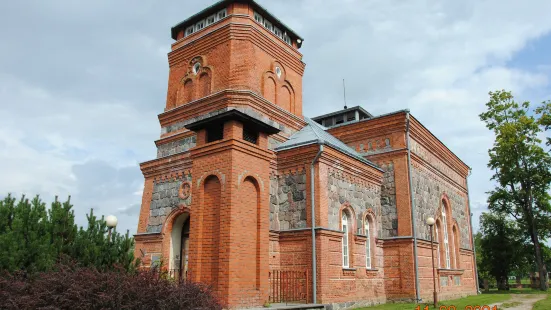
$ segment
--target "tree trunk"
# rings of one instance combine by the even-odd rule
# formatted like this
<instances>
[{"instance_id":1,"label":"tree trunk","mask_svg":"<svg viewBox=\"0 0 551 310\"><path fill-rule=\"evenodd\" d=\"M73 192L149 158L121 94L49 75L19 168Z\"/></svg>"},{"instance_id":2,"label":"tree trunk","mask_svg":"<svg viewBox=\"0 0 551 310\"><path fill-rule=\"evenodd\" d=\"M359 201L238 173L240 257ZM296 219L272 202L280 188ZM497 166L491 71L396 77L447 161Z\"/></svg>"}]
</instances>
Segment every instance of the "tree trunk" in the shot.
<instances>
[{"instance_id":1,"label":"tree trunk","mask_svg":"<svg viewBox=\"0 0 551 310\"><path fill-rule=\"evenodd\" d=\"M518 275L516 277L516 288L520 289L521 287L522 289L522 280L521 282L522 277Z\"/></svg>"},{"instance_id":2,"label":"tree trunk","mask_svg":"<svg viewBox=\"0 0 551 310\"><path fill-rule=\"evenodd\" d=\"M532 206L533 205L529 204L527 210L528 208L529 223L531 238L534 245L535 253L535 258L538 269L539 276L540 282L540 287L539 285L540 290L545 291L548 289L547 280L547 273L545 265L544 266L541 250L541 248L537 231L536 223L535 223L532 211Z\"/></svg>"},{"instance_id":3,"label":"tree trunk","mask_svg":"<svg viewBox=\"0 0 551 310\"><path fill-rule=\"evenodd\" d=\"M508 277L506 276L501 276L496 279L497 283L497 286L498 290L508 290Z\"/></svg>"}]
</instances>

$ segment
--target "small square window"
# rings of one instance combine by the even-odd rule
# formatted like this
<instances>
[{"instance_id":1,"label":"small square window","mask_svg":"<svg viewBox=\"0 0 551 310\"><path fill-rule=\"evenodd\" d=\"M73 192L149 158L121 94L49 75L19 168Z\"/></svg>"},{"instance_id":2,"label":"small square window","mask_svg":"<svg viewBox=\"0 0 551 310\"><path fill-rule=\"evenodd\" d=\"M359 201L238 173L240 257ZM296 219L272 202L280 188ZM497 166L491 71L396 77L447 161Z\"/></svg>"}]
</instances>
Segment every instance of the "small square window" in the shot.
<instances>
[{"instance_id":1,"label":"small square window","mask_svg":"<svg viewBox=\"0 0 551 310\"><path fill-rule=\"evenodd\" d=\"M272 31L273 28L271 27L273 27L271 23L269 21L265 20L264 21L264 25L268 30Z\"/></svg>"},{"instance_id":2,"label":"small square window","mask_svg":"<svg viewBox=\"0 0 551 310\"><path fill-rule=\"evenodd\" d=\"M213 142L215 141L222 140L223 138L223 133L224 125L225 124L222 123L218 124L214 124L209 127L206 129L207 133L207 143Z\"/></svg>"},{"instance_id":3,"label":"small square window","mask_svg":"<svg viewBox=\"0 0 551 310\"><path fill-rule=\"evenodd\" d=\"M206 24L209 25L215 22L216 15L213 15L209 16L206 20Z\"/></svg>"},{"instance_id":4,"label":"small square window","mask_svg":"<svg viewBox=\"0 0 551 310\"><path fill-rule=\"evenodd\" d=\"M243 138L244 140L254 144L257 144L259 135L257 131L253 130L246 126L244 126L243 129Z\"/></svg>"},{"instance_id":5,"label":"small square window","mask_svg":"<svg viewBox=\"0 0 551 310\"><path fill-rule=\"evenodd\" d=\"M344 117L343 115L339 115L335 117L336 121L335 123L337 124L341 124L344 123Z\"/></svg>"},{"instance_id":6,"label":"small square window","mask_svg":"<svg viewBox=\"0 0 551 310\"><path fill-rule=\"evenodd\" d=\"M260 22L258 23L263 23L263 19L261 15L255 12L254 13L254 17L255 21Z\"/></svg>"},{"instance_id":7,"label":"small square window","mask_svg":"<svg viewBox=\"0 0 551 310\"><path fill-rule=\"evenodd\" d=\"M151 261L150 266L153 268L159 267L160 265L161 260L161 256L158 254L152 254L151 257Z\"/></svg>"},{"instance_id":8,"label":"small square window","mask_svg":"<svg viewBox=\"0 0 551 310\"><path fill-rule=\"evenodd\" d=\"M347 120L348 122L356 120L355 119L355 112L348 112L347 115Z\"/></svg>"},{"instance_id":9,"label":"small square window","mask_svg":"<svg viewBox=\"0 0 551 310\"><path fill-rule=\"evenodd\" d=\"M274 26L273 29L274 34L279 37L282 38L282 31L278 28Z\"/></svg>"},{"instance_id":10,"label":"small square window","mask_svg":"<svg viewBox=\"0 0 551 310\"><path fill-rule=\"evenodd\" d=\"M217 16L219 20L225 18L226 16L226 9L224 9L220 11L217 14Z\"/></svg>"},{"instance_id":11,"label":"small square window","mask_svg":"<svg viewBox=\"0 0 551 310\"><path fill-rule=\"evenodd\" d=\"M199 22L195 24L195 31L196 31L200 30L204 28L204 24L205 22L206 21L203 20L199 21Z\"/></svg>"},{"instance_id":12,"label":"small square window","mask_svg":"<svg viewBox=\"0 0 551 310\"><path fill-rule=\"evenodd\" d=\"M284 34L283 38L286 43L290 45L292 45L292 42L290 37L285 34Z\"/></svg>"},{"instance_id":13,"label":"small square window","mask_svg":"<svg viewBox=\"0 0 551 310\"><path fill-rule=\"evenodd\" d=\"M328 118L324 120L324 124L325 122L324 126L329 127L329 126L333 126L333 118Z\"/></svg>"},{"instance_id":14,"label":"small square window","mask_svg":"<svg viewBox=\"0 0 551 310\"><path fill-rule=\"evenodd\" d=\"M192 34L194 32L194 28L195 27L191 26L185 29L187 30L185 32L186 36Z\"/></svg>"}]
</instances>

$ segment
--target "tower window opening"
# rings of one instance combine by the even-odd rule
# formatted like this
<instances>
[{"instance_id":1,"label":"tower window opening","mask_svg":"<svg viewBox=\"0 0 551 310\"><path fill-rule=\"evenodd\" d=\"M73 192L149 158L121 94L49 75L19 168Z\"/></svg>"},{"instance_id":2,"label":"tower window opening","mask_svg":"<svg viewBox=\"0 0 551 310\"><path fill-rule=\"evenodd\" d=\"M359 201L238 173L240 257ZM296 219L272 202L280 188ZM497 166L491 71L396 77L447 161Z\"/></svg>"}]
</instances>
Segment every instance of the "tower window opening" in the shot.
<instances>
[{"instance_id":1,"label":"tower window opening","mask_svg":"<svg viewBox=\"0 0 551 310\"><path fill-rule=\"evenodd\" d=\"M194 32L194 28L195 27L191 26L187 28L186 27L185 35L187 36L193 33Z\"/></svg>"},{"instance_id":2,"label":"tower window opening","mask_svg":"<svg viewBox=\"0 0 551 310\"><path fill-rule=\"evenodd\" d=\"M207 143L213 142L215 141L222 140L223 138L223 132L224 126L223 122L218 124L214 124L206 128L207 138Z\"/></svg>"},{"instance_id":3,"label":"tower window opening","mask_svg":"<svg viewBox=\"0 0 551 310\"><path fill-rule=\"evenodd\" d=\"M228 10L224 9L222 10L217 13L218 19L219 20L226 17L227 15L227 11Z\"/></svg>"},{"instance_id":4,"label":"tower window opening","mask_svg":"<svg viewBox=\"0 0 551 310\"><path fill-rule=\"evenodd\" d=\"M260 14L256 12L253 13L254 19L255 21L262 25L267 29L289 45L292 45L292 41L290 37L284 32L280 29L275 26Z\"/></svg>"},{"instance_id":5,"label":"tower window opening","mask_svg":"<svg viewBox=\"0 0 551 310\"><path fill-rule=\"evenodd\" d=\"M254 13L254 17L255 21L257 21L259 23L263 23L263 20L262 16L255 12Z\"/></svg>"},{"instance_id":6,"label":"tower window opening","mask_svg":"<svg viewBox=\"0 0 551 310\"><path fill-rule=\"evenodd\" d=\"M203 20L199 21L198 23L196 23L195 27L195 31L198 31L204 28L205 21Z\"/></svg>"},{"instance_id":7,"label":"tower window opening","mask_svg":"<svg viewBox=\"0 0 551 310\"><path fill-rule=\"evenodd\" d=\"M259 135L257 131L253 130L247 126L244 126L243 131L243 140L255 144L257 144Z\"/></svg>"},{"instance_id":8,"label":"tower window opening","mask_svg":"<svg viewBox=\"0 0 551 310\"><path fill-rule=\"evenodd\" d=\"M336 119L335 125L336 124L340 124L344 123L344 116L342 115L337 115L335 119Z\"/></svg>"},{"instance_id":9,"label":"tower window opening","mask_svg":"<svg viewBox=\"0 0 551 310\"><path fill-rule=\"evenodd\" d=\"M216 15L213 15L209 16L206 20L206 24L209 25L215 22L216 18Z\"/></svg>"},{"instance_id":10,"label":"tower window opening","mask_svg":"<svg viewBox=\"0 0 551 310\"><path fill-rule=\"evenodd\" d=\"M227 16L227 9L224 9L219 11L215 14L211 15L205 19L202 20L193 25L186 28L184 36L188 36L196 32L201 30L207 26L211 25Z\"/></svg>"},{"instance_id":11,"label":"tower window opening","mask_svg":"<svg viewBox=\"0 0 551 310\"><path fill-rule=\"evenodd\" d=\"M347 115L347 120L348 122L356 120L355 119L355 113L354 111L352 112L348 112Z\"/></svg>"}]
</instances>

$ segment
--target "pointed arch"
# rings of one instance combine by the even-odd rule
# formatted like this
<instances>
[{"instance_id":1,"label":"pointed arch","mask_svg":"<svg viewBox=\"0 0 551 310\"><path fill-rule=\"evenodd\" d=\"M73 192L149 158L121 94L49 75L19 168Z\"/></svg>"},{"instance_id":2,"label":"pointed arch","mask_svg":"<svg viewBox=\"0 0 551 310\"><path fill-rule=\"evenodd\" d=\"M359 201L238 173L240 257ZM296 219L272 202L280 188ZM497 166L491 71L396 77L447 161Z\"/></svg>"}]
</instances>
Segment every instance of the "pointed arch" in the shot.
<instances>
[{"instance_id":1,"label":"pointed arch","mask_svg":"<svg viewBox=\"0 0 551 310\"><path fill-rule=\"evenodd\" d=\"M366 256L365 263L366 269L371 269L376 268L375 263L375 244L377 227L376 226L376 218L374 212L370 209L363 213L362 217L363 221L363 231L366 238L366 246L365 244Z\"/></svg>"}]
</instances>

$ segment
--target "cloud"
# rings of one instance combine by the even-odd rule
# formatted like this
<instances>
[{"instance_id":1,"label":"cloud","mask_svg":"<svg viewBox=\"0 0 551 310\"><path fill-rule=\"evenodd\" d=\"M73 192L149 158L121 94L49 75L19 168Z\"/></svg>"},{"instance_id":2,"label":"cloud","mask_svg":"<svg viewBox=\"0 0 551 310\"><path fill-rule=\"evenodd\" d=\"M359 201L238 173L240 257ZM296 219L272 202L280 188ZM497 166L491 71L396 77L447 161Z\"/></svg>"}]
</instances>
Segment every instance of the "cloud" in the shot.
<instances>
[{"instance_id":1,"label":"cloud","mask_svg":"<svg viewBox=\"0 0 551 310\"><path fill-rule=\"evenodd\" d=\"M78 218L83 222L90 206L103 214L115 213L119 217L120 229L135 232L143 183L138 163L155 158L156 153L153 141L159 137L160 129L156 115L164 110L168 70L166 53L171 49L170 27L215 1L143 1L138 4L128 0L114 2L105 0L85 2L36 0L28 2L7 1L0 4L0 34L4 41L0 53L0 189L17 193L42 194L46 200L71 194ZM306 39L301 50L307 64L303 85L304 115L314 116L342 108L342 78L346 79L348 106L360 105L376 115L407 108L473 169L469 182L474 213L484 209L491 172L486 168L487 152L493 137L478 119L478 114L483 111L488 91L502 88L514 91L516 96L540 102L551 94L549 84L551 61L547 60L533 67L511 66L519 52L536 40L549 36L551 3L543 0L526 3L494 1L466 1L444 2L432 0L411 2L391 1L336 0L320 2L316 0L270 1L258 1Z\"/></svg>"}]
</instances>

